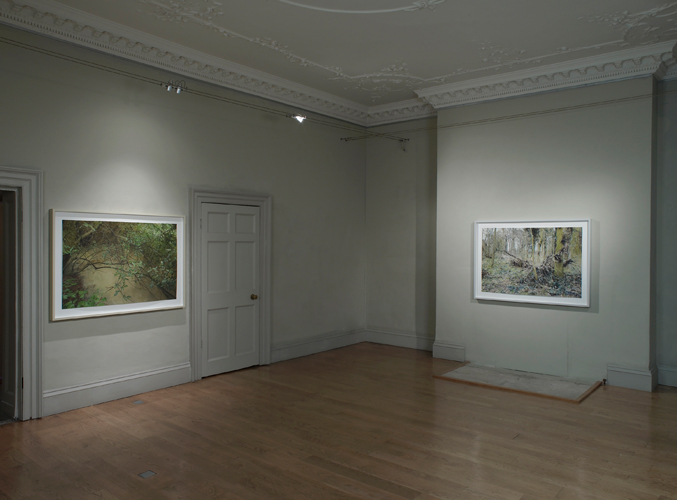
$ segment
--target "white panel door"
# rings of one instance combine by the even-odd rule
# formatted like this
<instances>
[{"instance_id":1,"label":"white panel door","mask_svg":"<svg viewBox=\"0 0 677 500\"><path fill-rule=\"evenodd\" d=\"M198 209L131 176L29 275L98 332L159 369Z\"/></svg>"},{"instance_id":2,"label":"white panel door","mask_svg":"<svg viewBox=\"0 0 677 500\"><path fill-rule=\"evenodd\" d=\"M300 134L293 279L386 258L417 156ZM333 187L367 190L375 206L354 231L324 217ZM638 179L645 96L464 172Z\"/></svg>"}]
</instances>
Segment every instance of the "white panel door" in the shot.
<instances>
[{"instance_id":1,"label":"white panel door","mask_svg":"<svg viewBox=\"0 0 677 500\"><path fill-rule=\"evenodd\" d=\"M201 217L202 261L202 296L201 313L202 377L240 369L259 364L259 281L260 209L256 207L202 203Z\"/></svg>"}]
</instances>

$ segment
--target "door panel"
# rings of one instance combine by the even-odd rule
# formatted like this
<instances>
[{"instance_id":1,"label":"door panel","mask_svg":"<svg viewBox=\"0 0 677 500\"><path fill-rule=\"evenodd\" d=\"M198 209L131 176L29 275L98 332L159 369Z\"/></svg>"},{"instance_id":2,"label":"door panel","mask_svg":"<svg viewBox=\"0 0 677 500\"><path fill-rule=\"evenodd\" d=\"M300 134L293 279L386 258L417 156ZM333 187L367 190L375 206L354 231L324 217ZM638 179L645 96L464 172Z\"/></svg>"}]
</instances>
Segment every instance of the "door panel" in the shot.
<instances>
[{"instance_id":1,"label":"door panel","mask_svg":"<svg viewBox=\"0 0 677 500\"><path fill-rule=\"evenodd\" d=\"M255 234L256 230L256 216L249 214L236 214L236 232L240 234Z\"/></svg>"},{"instance_id":2,"label":"door panel","mask_svg":"<svg viewBox=\"0 0 677 500\"><path fill-rule=\"evenodd\" d=\"M236 349L240 356L251 353L255 346L253 341L253 337L248 333L254 330L256 322L256 309L252 306L240 306L235 309L236 316L235 321Z\"/></svg>"},{"instance_id":3,"label":"door panel","mask_svg":"<svg viewBox=\"0 0 677 500\"><path fill-rule=\"evenodd\" d=\"M256 260L256 245L252 242L236 242L235 247L235 256L237 263L235 270L236 275L235 280L235 289L247 291L255 289L255 280L257 279L255 262Z\"/></svg>"},{"instance_id":4,"label":"door panel","mask_svg":"<svg viewBox=\"0 0 677 500\"><path fill-rule=\"evenodd\" d=\"M201 334L202 348L202 376L208 376L259 364L259 283L260 209L256 207L203 203L201 217L203 222L201 231L202 245L202 330Z\"/></svg>"},{"instance_id":5,"label":"door panel","mask_svg":"<svg viewBox=\"0 0 677 500\"><path fill-rule=\"evenodd\" d=\"M222 309L213 309L208 311L208 322L207 327L209 352L209 361L215 361L229 357L229 345L230 309L224 308Z\"/></svg>"},{"instance_id":6,"label":"door panel","mask_svg":"<svg viewBox=\"0 0 677 500\"><path fill-rule=\"evenodd\" d=\"M229 242L221 242L213 241L207 243L208 256L207 261L207 265L211 272L207 276L208 287L208 292L211 293L229 292L230 246Z\"/></svg>"}]
</instances>

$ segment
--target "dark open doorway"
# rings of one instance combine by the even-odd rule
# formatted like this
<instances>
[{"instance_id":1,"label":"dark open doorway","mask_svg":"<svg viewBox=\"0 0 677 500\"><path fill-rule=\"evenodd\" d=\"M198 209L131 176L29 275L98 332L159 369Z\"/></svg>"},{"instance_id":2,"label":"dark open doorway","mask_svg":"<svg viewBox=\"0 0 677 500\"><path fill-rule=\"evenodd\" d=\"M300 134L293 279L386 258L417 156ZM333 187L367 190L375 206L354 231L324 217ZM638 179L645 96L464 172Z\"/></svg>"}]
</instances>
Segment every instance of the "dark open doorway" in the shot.
<instances>
[{"instance_id":1,"label":"dark open doorway","mask_svg":"<svg viewBox=\"0 0 677 500\"><path fill-rule=\"evenodd\" d=\"M18 268L17 235L17 193L13 191L0 191L0 423L18 418L18 351L17 318L17 272Z\"/></svg>"}]
</instances>

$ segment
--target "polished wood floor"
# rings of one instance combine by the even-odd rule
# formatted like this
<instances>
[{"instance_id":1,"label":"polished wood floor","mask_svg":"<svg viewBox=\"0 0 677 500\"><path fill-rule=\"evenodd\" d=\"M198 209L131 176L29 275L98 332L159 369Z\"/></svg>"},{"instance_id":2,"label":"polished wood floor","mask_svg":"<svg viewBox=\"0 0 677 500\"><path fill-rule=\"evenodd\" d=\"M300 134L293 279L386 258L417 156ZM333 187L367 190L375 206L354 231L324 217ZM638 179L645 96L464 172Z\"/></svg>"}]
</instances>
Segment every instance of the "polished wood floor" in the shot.
<instances>
[{"instance_id":1,"label":"polished wood floor","mask_svg":"<svg viewBox=\"0 0 677 500\"><path fill-rule=\"evenodd\" d=\"M197 382L32 421L0 426L0 499L298 499L479 500L606 499L677 500L677 390L664 388L652 394L605 386L579 405L437 380L431 376L451 370L457 363L434 359L425 352L366 343L277 364L216 376ZM137 475L148 469L157 474L145 480Z\"/></svg>"}]
</instances>

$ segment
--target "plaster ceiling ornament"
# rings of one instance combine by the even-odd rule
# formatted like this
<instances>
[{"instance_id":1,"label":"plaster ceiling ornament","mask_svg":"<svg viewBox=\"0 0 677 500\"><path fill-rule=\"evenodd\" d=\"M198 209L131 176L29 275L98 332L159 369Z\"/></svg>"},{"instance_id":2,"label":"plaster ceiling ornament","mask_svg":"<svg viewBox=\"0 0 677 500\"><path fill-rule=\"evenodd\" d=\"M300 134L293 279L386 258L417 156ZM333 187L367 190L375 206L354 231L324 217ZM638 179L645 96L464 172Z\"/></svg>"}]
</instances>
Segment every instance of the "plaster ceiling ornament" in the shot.
<instances>
[{"instance_id":1,"label":"plaster ceiling ornament","mask_svg":"<svg viewBox=\"0 0 677 500\"><path fill-rule=\"evenodd\" d=\"M473 41L474 43L478 43L482 61L486 63L493 63L496 65L504 65L517 64L526 62L539 63L540 59L524 61L520 58L528 51L525 49L521 49L509 48L499 43L490 41L485 41L479 42Z\"/></svg>"},{"instance_id":2,"label":"plaster ceiling ornament","mask_svg":"<svg viewBox=\"0 0 677 500\"><path fill-rule=\"evenodd\" d=\"M412 12L424 9L429 9L433 10L435 6L444 2L447 0L419 0L415 1L409 0L307 0L303 1L283 0L278 0L279 2L298 7L314 10L333 13L352 14L381 14L399 12Z\"/></svg>"},{"instance_id":3,"label":"plaster ceiling ornament","mask_svg":"<svg viewBox=\"0 0 677 500\"><path fill-rule=\"evenodd\" d=\"M148 13L163 21L181 24L192 22L226 37L242 40L276 52L292 63L304 67L319 69L329 73L328 80L348 82L344 90L354 89L368 94L372 103L380 101L390 95L438 85L470 75L511 70L519 66L537 66L560 55L593 51L615 47L622 48L632 45L653 43L671 38L677 38L677 21L673 12L677 9L677 2L633 14L626 12L615 14L590 16L581 20L606 24L623 31L623 38L608 43L567 47L556 47L548 52L532 55L524 48L513 48L497 41L472 41L479 55L474 68L459 68L448 73L427 78L413 74L404 62L400 68L397 64L372 72L352 75L340 66L324 64L297 53L281 42L273 39L246 35L220 25L218 20L226 19L223 1L217 0L138 0L152 8ZM370 13L375 14L430 9L446 0L433 0L413 2L409 0L308 0L303 1L277 0L279 2L309 9L337 13Z\"/></svg>"},{"instance_id":4,"label":"plaster ceiling ornament","mask_svg":"<svg viewBox=\"0 0 677 500\"><path fill-rule=\"evenodd\" d=\"M354 88L370 93L372 102L376 102L396 90L412 90L424 83L429 83L429 81L415 76L410 73L406 62L400 60L393 64L382 69L375 73L356 76L350 76L343 74L332 79L350 82ZM435 80L432 82L442 83L444 80Z\"/></svg>"},{"instance_id":5,"label":"plaster ceiling ornament","mask_svg":"<svg viewBox=\"0 0 677 500\"><path fill-rule=\"evenodd\" d=\"M610 26L622 32L625 46L637 43L642 44L651 44L677 38L677 2L672 2L662 6L635 13L625 11L608 14L584 16L580 18L589 22Z\"/></svg>"},{"instance_id":6,"label":"plaster ceiling ornament","mask_svg":"<svg viewBox=\"0 0 677 500\"><path fill-rule=\"evenodd\" d=\"M271 38L250 36L245 35L217 24L217 20L225 15L222 2L215 0L139 0L139 3L148 5L153 9L148 13L160 20L180 24L192 22L227 38L238 39L255 44L283 55L288 60L303 67L310 66L322 69L339 76L343 75L343 70L339 67L321 64L296 54L285 45Z\"/></svg>"},{"instance_id":7,"label":"plaster ceiling ornament","mask_svg":"<svg viewBox=\"0 0 677 500\"><path fill-rule=\"evenodd\" d=\"M368 108L363 106L298 85L267 75L262 75L252 71L244 71L235 64L233 69L195 60L181 55L174 51L147 44L122 36L46 12L42 12L30 6L16 3L12 0L0 0L0 19L7 24L28 28L35 32L47 34L53 37L73 42L105 52L115 54L153 66L173 71L186 76L259 96L358 124L366 124L369 117ZM211 58L210 62L219 62Z\"/></svg>"},{"instance_id":8,"label":"plaster ceiling ornament","mask_svg":"<svg viewBox=\"0 0 677 500\"><path fill-rule=\"evenodd\" d=\"M557 24L533 34L528 30L533 23L524 21L521 32L503 17L515 14L514 25L524 13L507 7L499 0L477 0L502 12L486 11L480 24L456 23L457 9L466 8L465 15L484 11L477 3L415 2L408 0L341 0L341 5L387 5L400 11L361 16L304 9L269 0L115 0L0 0L0 22L161 68L191 78L230 88L357 124L369 126L431 116L438 108L651 74L659 78L677 78L677 68L672 51L677 35L677 1L641 11L604 14L604 5L631 4L637 0L598 0L594 15L578 16L580 10L591 10L585 0L570 0L579 6L568 18L565 32L576 31L567 44L553 43L564 36L548 37ZM571 7L559 3L542 10L559 22ZM296 3L326 7L337 4L338 0L300 0ZM280 17L291 10L309 20L298 33L296 18ZM467 31L458 35L463 43L448 43L464 25ZM533 9L543 5L539 0L527 0ZM129 17L135 10L149 15ZM560 6L557 18L549 9ZM645 6L661 0L643 0ZM398 29L412 31L407 37ZM589 24L602 26L590 30ZM378 61L396 61L388 65ZM346 27L359 31L345 32Z\"/></svg>"}]
</instances>

